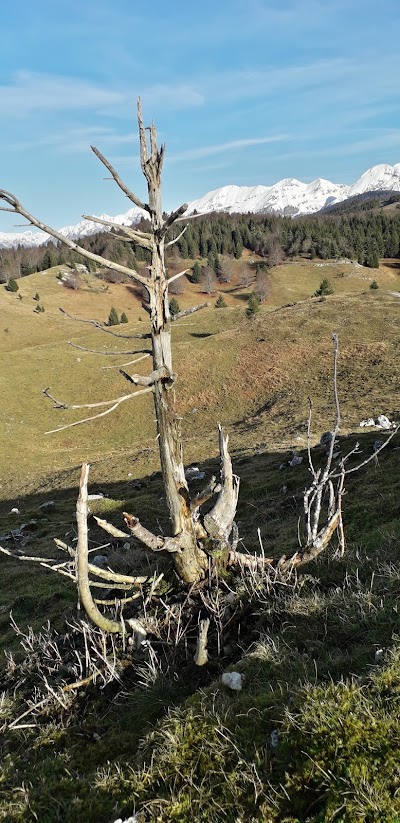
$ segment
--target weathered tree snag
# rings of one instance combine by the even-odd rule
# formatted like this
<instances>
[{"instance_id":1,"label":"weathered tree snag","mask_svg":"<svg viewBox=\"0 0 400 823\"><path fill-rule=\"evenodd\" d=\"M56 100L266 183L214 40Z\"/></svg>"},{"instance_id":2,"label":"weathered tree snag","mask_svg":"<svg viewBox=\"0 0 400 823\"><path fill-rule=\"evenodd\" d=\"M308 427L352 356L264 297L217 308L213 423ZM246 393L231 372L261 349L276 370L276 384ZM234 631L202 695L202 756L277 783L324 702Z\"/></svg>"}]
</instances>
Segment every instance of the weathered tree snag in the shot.
<instances>
[{"instance_id":1,"label":"weathered tree snag","mask_svg":"<svg viewBox=\"0 0 400 823\"><path fill-rule=\"evenodd\" d=\"M227 542L231 532L236 512L239 490L239 478L233 474L231 461L228 449L228 435L224 435L222 428L219 424L219 443L221 466L221 488L216 503L209 513L204 518L204 525L209 536L214 539L218 539Z\"/></svg>"},{"instance_id":2,"label":"weathered tree snag","mask_svg":"<svg viewBox=\"0 0 400 823\"><path fill-rule=\"evenodd\" d=\"M340 412L337 391L338 340L335 335L334 390L336 421L332 434L325 467L316 471L308 447L311 484L304 494L304 510L306 530L305 546L290 556L276 559L247 555L237 551L238 533L235 521L240 479L233 473L228 447L228 436L219 425L220 483L213 477L204 490L192 498L184 470L180 424L175 408L175 376L172 361L168 284L186 272L179 272L168 281L164 255L168 231L187 209L185 204L163 219L161 176L165 147L158 148L155 127L144 128L140 100L137 109L141 167L147 182L148 203L144 203L131 192L104 156L93 146L94 152L127 197L147 214L151 226L146 232L93 217L87 218L115 229L122 239L128 238L150 252L149 277L88 251L31 215L12 194L0 189L0 199L8 205L0 209L21 214L33 225L43 230L84 257L125 274L145 288L148 295L149 333L137 335L124 335L110 331L94 320L83 320L99 329L119 337L151 339L151 350L135 350L120 353L151 354L153 367L148 375L128 374L120 368L121 375L131 383L144 388L114 399L82 404L70 404L56 400L47 388L43 391L58 409L104 409L88 418L62 426L54 431L59 431L109 414L122 403L147 392L153 394L161 466L170 524L170 535L155 535L142 525L137 516L123 513L130 534L151 552L169 552L179 578L187 585L197 585L221 566L240 566L250 572L287 577L293 570L315 558L328 545L333 533L337 531L343 552L344 540L341 507L345 476L357 468L346 469L345 464L352 452L332 469L335 446L340 424ZM137 584L140 579L94 569L88 560L87 515L87 488L89 467L85 465L82 470L77 508L78 544L76 552L67 547L68 563L46 562L49 567L72 579L75 570L81 602L90 618L101 628L112 633L125 633L124 620L110 620L101 613L91 593L91 586L101 588L106 583L93 581L94 575L114 583L116 587L124 590ZM205 663L208 624L206 619L200 623L197 664ZM98 525L117 539L126 539L127 533L98 518ZM205 515L202 506L215 497L215 502ZM179 314L183 316L202 307L198 306ZM311 404L307 439L310 435ZM72 344L86 351L97 352L93 350Z\"/></svg>"},{"instance_id":3,"label":"weathered tree snag","mask_svg":"<svg viewBox=\"0 0 400 823\"><path fill-rule=\"evenodd\" d=\"M88 252L30 214L11 193L0 191L0 199L7 204L3 210L21 213L28 221L85 257L126 274L145 288L148 294L148 305L150 320L151 355L153 360L153 369L149 375L129 375L121 369L122 376L136 386L145 386L143 390L108 401L84 404L71 404L55 400L46 388L45 393L58 408L105 408L92 417L60 427L57 431L109 414L123 402L147 391L151 391L154 401L160 457L167 505L171 523L170 537L155 536L141 525L137 517L126 514L125 519L131 533L150 551L166 551L170 553L178 575L186 584L196 584L206 577L210 566L208 555L217 556L219 543L225 552L229 547L228 540L235 517L239 483L233 473L227 445L228 441L220 426L221 486L210 489L206 499L218 493L215 505L203 521L199 511L205 500L198 497L192 502L183 463L180 423L175 411L175 396L174 387L176 376L173 371L171 345L171 319L169 309L168 283L186 273L180 272L167 280L164 254L168 230L180 219L188 207L184 204L163 219L161 177L165 145L158 148L154 123L147 130L143 123L140 98L137 109L141 167L147 182L148 203L143 203L124 183L106 158L93 146L93 151L108 170L114 180L128 198L147 213L150 224L149 230L144 232L134 227L120 227L112 222L90 216L86 218L115 230L122 236L136 242L150 252L149 277ZM78 578L82 601L90 616L99 624L98 610L90 596L87 562L82 551L77 553ZM85 481L82 474L79 502L80 520L83 525ZM100 330L105 331L96 321L87 321ZM84 529L82 524L80 549L84 542ZM105 524L104 528L108 531L115 527ZM109 631L117 631L115 625Z\"/></svg>"}]
</instances>

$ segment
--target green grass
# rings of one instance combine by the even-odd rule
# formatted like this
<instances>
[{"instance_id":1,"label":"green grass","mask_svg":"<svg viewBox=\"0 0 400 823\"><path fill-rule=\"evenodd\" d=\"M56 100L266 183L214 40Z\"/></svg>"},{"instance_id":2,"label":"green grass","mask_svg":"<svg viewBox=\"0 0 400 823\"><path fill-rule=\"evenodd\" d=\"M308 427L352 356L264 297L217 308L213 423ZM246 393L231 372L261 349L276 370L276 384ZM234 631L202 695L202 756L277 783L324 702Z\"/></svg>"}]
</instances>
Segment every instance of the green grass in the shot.
<instances>
[{"instance_id":1,"label":"green grass","mask_svg":"<svg viewBox=\"0 0 400 823\"><path fill-rule=\"evenodd\" d=\"M42 823L108 823L139 810L143 821L260 821L278 823L393 823L400 818L398 707L400 667L397 647L400 567L398 436L376 462L348 479L343 507L347 544L344 558L337 557L335 541L321 558L303 570L296 584L271 591L260 585L253 597L242 579L227 579L238 595L237 609L218 646L212 638L209 664L200 670L193 663L195 636L191 632L175 653L159 654L161 665L156 672L121 648L121 683L78 691L67 709L50 702L35 728L7 731L7 722L22 713L38 679L32 660L30 673L22 667L23 654L10 624L9 611L23 630L29 623L37 633L49 618L53 630L61 636L77 611L74 586L39 566L3 558L0 597L0 630L4 647L14 650L21 668L1 675L3 736L0 745L0 820L16 823L38 820ZM243 543L250 552L259 550L259 532L267 556L295 551L303 490L309 476L305 449L309 394L314 400L313 454L317 465L324 455L317 445L321 433L332 426L332 331L340 337L339 385L342 407L341 447L347 451L359 439L363 458L381 433L360 430L359 420L382 413L399 416L398 303L387 290L396 290L394 272L370 272L381 288L373 294L359 273L336 279L335 270L301 263L274 270L272 299L253 322L244 318L245 301L232 295L229 309L204 311L173 326L174 363L179 375L177 401L183 424L186 465L195 461L210 475L218 470L216 425L219 420L229 429L234 471L242 477L237 518ZM73 419L74 412L53 410L39 392L48 384L56 397L77 402L115 396L126 390L116 370L101 371L101 366L128 361L81 353L67 346L68 338L92 348L109 342L106 336L64 319L57 311L58 302L73 314L106 319L111 305L127 312L133 332L146 328L137 318L140 309L124 286L113 286L105 293L63 291L52 273L25 278L21 284L22 302L3 294L7 378L1 385L9 426L0 436L1 470L0 534L37 517L23 551L54 557L53 536L72 541L79 464L87 458L92 465L90 491L102 491L106 497L91 504L92 512L121 525L122 511L127 510L155 529L168 527L160 473L151 478L159 463L151 401L145 398L100 421L47 437L42 432ZM112 565L138 572L151 568L143 551L121 557L113 547L108 550ZM229 667L245 675L243 692L233 693L222 686L219 675ZM334 283L335 293L324 300L308 299L325 275ZM36 317L27 298L38 290L47 312ZM305 458L299 467L281 469L293 447ZM93 546L105 540L92 517L89 523ZM159 570L173 583L167 559L159 558ZM282 308L292 288L299 302ZM271 734L278 731L278 748L271 746ZM382 647L384 654L377 665L374 653ZM198 302L195 289L184 298ZM38 508L51 498L54 508ZM21 515L9 513L16 504Z\"/></svg>"}]
</instances>

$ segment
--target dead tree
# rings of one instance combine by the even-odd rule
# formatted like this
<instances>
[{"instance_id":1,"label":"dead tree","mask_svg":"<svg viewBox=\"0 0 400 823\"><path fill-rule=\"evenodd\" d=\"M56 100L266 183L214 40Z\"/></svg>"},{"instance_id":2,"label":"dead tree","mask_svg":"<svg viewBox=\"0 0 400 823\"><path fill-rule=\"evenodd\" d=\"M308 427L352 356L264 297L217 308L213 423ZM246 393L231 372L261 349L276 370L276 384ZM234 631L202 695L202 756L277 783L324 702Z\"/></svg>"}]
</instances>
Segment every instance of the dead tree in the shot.
<instances>
[{"instance_id":1,"label":"dead tree","mask_svg":"<svg viewBox=\"0 0 400 823\"><path fill-rule=\"evenodd\" d=\"M125 185L115 170L96 147L91 148L129 199L146 213L150 223L150 230L145 232L136 228L116 226L110 221L88 216L87 219L116 230L123 240L130 239L151 253L150 278L144 277L136 271L87 251L29 213L13 194L0 190L0 199L7 204L2 210L20 213L33 225L51 235L81 255L105 267L122 273L145 288L149 296L151 352L153 367L148 376L123 374L139 391L111 400L85 406L90 408L103 407L94 417L107 414L121 403L146 391L152 392L155 407L160 458L166 498L171 524L171 537L164 539L156 536L143 527L136 516L126 515L126 521L130 532L149 549L155 551L165 550L171 552L177 573L184 582L190 584L199 582L208 573L210 554L215 554L219 544L227 548L234 521L240 480L233 473L228 447L228 436L219 428L219 441L221 464L221 484L209 490L208 497L217 496L214 505L205 518L201 518L196 500L191 500L183 462L180 423L175 412L175 390L176 375L173 370L171 346L171 319L169 309L168 286L186 272L180 272L167 280L164 255L165 247L178 240L167 241L168 230L185 212L187 205L183 205L164 219L161 198L161 175L165 146L158 147L154 123L145 130L139 99L137 108L141 167L147 183L148 203L143 203ZM55 400L46 388L45 393L60 408L71 408L68 404Z\"/></svg>"},{"instance_id":2,"label":"dead tree","mask_svg":"<svg viewBox=\"0 0 400 823\"><path fill-rule=\"evenodd\" d=\"M337 464L333 464L335 445L340 423L336 378L338 342L335 337L334 383L336 411L336 423L331 436L325 469L315 470L309 449L309 466L313 480L303 496L307 535L305 546L291 555L273 559L237 552L238 534L235 520L240 480L234 473L228 447L228 437L219 425L220 483L214 477L198 495L191 496L184 469L180 425L175 410L175 375L172 360L168 285L186 272L180 272L167 280L164 255L165 247L179 239L167 241L168 230L186 212L186 203L164 219L161 200L161 174L165 147L158 148L154 124L145 130L139 99L138 115L141 167L147 182L148 203L143 203L126 186L105 157L93 146L93 150L130 201L147 213L150 224L149 231L116 225L112 222L93 217L86 218L117 231L117 236L133 241L151 253L149 277L86 250L30 214L13 194L0 189L0 198L5 204L0 210L19 213L31 223L81 255L107 268L120 272L143 287L149 295L150 333L127 335L112 331L91 320L83 320L114 336L151 339L151 349L125 351L124 354L141 354L133 363L151 355L153 368L148 375L130 374L120 369L121 373L136 389L115 399L72 406L53 397L47 388L44 392L57 408L102 409L89 417L55 430L60 430L109 414L122 403L146 392L153 393L161 465L167 505L171 523L171 533L167 537L154 534L144 526L136 515L124 513L127 532L99 519L98 524L115 538L126 539L132 534L150 552L170 552L178 576L186 585L198 584L222 564L226 567L240 565L245 570L270 572L273 578L290 575L292 570L315 558L328 544L337 529L342 549L344 545L341 504L346 474L357 470L368 461L348 470L346 464L353 451ZM107 618L98 607L110 605L110 601L94 597L92 589L112 586L126 595L118 599L120 606L139 596L131 591L144 583L144 579L100 569L88 563L87 512L87 490L89 467L83 466L77 508L78 542L76 550L58 541L57 545L67 553L68 559L63 564L56 560L17 555L0 546L0 551L21 560L34 560L78 583L80 601L93 622L103 630L125 634L128 629L141 640L142 628L131 621ZM208 625L203 623L199 637L198 659L205 661ZM205 503L210 507L205 514L202 507ZM322 506L328 495L328 505Z\"/></svg>"}]
</instances>

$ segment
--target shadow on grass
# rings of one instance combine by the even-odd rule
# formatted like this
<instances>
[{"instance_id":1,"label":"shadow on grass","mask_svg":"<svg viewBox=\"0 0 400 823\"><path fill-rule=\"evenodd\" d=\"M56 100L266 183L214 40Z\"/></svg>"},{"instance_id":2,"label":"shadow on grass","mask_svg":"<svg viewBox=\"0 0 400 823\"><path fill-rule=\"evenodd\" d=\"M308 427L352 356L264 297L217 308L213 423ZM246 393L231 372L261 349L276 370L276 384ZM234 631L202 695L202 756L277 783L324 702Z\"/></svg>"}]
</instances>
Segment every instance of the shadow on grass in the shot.
<instances>
[{"instance_id":1,"label":"shadow on grass","mask_svg":"<svg viewBox=\"0 0 400 823\"><path fill-rule=\"evenodd\" d=\"M400 525L398 518L399 481L397 444L395 440L375 463L349 477L343 508L348 547L344 558L335 557L335 545L300 573L297 588L280 587L271 594L261 590L242 613L232 654L214 648L209 664L200 670L193 665L194 638L189 638L185 660L180 656L178 665L139 686L137 670L125 669L121 688L90 689L76 702L72 717L61 724L50 716L37 730L24 731L24 746L17 734L3 739L4 796L17 798L22 773L28 789L29 813L48 823L92 823L134 813L134 797L138 807L148 796L146 788L136 781L140 770L140 741L168 718L171 708L181 706L183 712L201 704L200 690L211 688L203 697L234 726L237 744L251 756L255 746L261 748L294 699L300 682L340 682L343 677L364 675L374 664L376 649L390 646L398 625L397 602L398 598ZM298 467L287 466L291 452L271 453L266 444L255 451L233 454L234 471L242 478L237 518L246 549L258 550L258 528L266 552L276 555L296 550L298 519L302 512L303 490L309 479L307 452L296 449L303 460ZM64 582L39 567L5 560L2 591L17 597L15 609L22 624L43 622L58 611L73 610L74 587L65 582L71 601L61 598ZM130 510L155 531L168 529L160 472L137 481L101 483L89 489L103 493L105 498L91 502L92 510L120 526L123 509ZM36 493L19 500L21 515L25 520L42 512L26 546L26 553L48 553L53 535L74 538L74 513L77 488L53 492L54 507L38 509L50 496ZM252 647L243 694L227 696L215 682L228 663L236 663L248 647ZM17 521L8 511L13 501L4 501L0 509L0 531ZM377 431L359 435L363 458L370 454ZM4 807L10 821L26 821L27 807L18 813L15 806ZM104 535L90 518L90 538L103 543ZM208 460L200 466L208 475L217 472L217 460ZM357 440L354 435L340 440L343 453L351 449ZM317 467L323 462L323 449L317 446L311 451ZM21 566L24 570L23 592L16 592ZM189 723L184 733L189 749L192 731Z\"/></svg>"}]
</instances>

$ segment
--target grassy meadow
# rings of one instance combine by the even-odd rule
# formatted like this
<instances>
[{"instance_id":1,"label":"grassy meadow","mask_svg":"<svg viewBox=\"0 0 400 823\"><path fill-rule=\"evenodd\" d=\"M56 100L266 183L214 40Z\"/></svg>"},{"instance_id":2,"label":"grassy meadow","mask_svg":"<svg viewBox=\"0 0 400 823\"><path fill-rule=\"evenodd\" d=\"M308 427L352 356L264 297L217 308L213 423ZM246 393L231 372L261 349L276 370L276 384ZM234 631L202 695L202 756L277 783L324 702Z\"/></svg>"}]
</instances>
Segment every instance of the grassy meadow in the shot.
<instances>
[{"instance_id":1,"label":"grassy meadow","mask_svg":"<svg viewBox=\"0 0 400 823\"><path fill-rule=\"evenodd\" d=\"M139 821L230 823L394 823L400 820L400 739L398 721L400 685L399 435L378 458L348 479L343 505L347 546L344 557L338 556L336 542L289 585L272 590L262 577L253 588L245 578L225 581L234 592L232 618L204 668L193 665L195 638L190 633L172 658L160 652L160 667L154 667L124 651L120 682L81 690L64 706L55 700L33 726L10 731L9 723L25 711L36 681L34 654L25 655L10 622L10 611L23 632L29 624L37 634L48 619L57 637L76 614L76 591L70 582L36 565L1 557L0 628L3 649L12 649L21 668L1 665L0 820L16 823L110 823L137 813ZM312 446L317 465L324 458L318 439L334 423L331 334L337 331L340 342L338 381L342 419L340 446L345 452L359 440L362 458L369 455L380 432L360 429L359 420L383 414L400 421L398 350L400 343L399 268L393 260L374 271L345 263L298 260L271 270L267 302L251 321L244 314L250 287L239 287L246 258L236 261L232 280L209 297L189 282L177 297L181 309L210 299L211 307L176 321L172 330L178 413L182 421L186 465L196 463L209 475L218 471L217 422L229 430L234 471L242 478L237 517L243 550L258 551L260 540L268 557L295 551L304 488L309 478L306 444L309 395L314 403ZM54 269L19 280L21 298L0 288L0 334L2 357L0 397L0 535L33 518L24 551L43 557L54 557L53 536L72 542L75 535L74 512L81 461L91 462L90 490L105 495L91 504L91 511L121 526L124 509L155 530L167 528L151 397L144 395L103 418L50 435L44 433L97 411L55 409L41 392L46 386L59 401L78 404L115 398L130 390L117 368L135 359L135 354L117 354L146 347L146 341L118 339L61 315L59 307L76 316L106 321L112 305L130 321L114 329L122 335L147 331L146 314L129 285L104 285L88 274L79 292L61 287ZM138 572L155 568L141 550L122 561L114 545L108 549L110 565ZM243 673L243 691L234 692L221 685L220 674L228 668ZM324 277L331 281L335 293L324 298L311 297ZM89 535L95 547L105 540L92 518ZM167 585L172 585L167 559L156 557ZM300 466L286 467L292 449L304 458ZM75 348L68 343L115 353L111 355L92 354ZM124 369L146 373L149 358ZM228 308L214 309L218 294L222 292ZM36 291L46 312L34 314ZM375 278L380 289L368 288Z\"/></svg>"}]
</instances>

